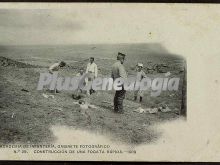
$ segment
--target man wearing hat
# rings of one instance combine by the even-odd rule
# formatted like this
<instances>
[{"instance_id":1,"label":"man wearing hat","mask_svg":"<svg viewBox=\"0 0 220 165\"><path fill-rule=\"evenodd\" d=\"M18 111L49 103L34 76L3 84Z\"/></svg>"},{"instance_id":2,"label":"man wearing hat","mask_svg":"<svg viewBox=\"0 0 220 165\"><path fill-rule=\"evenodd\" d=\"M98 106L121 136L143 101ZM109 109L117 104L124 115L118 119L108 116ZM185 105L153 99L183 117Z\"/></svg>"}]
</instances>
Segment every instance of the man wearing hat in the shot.
<instances>
[{"instance_id":1,"label":"man wearing hat","mask_svg":"<svg viewBox=\"0 0 220 165\"><path fill-rule=\"evenodd\" d=\"M146 77L146 75L144 71L143 70L143 64L142 63L138 63L137 66L136 80L137 82L141 82L142 79ZM140 100L138 101L142 102L143 95L143 91L137 90L135 90L134 93L134 99L136 102L138 95L140 96Z\"/></svg>"},{"instance_id":2,"label":"man wearing hat","mask_svg":"<svg viewBox=\"0 0 220 165\"><path fill-rule=\"evenodd\" d=\"M125 59L125 54L118 52L117 60L118 61L114 63L112 67L112 76L113 80L117 79L118 78L127 78L127 74L125 68L123 64ZM122 90L117 90L114 97L114 111L119 113L123 113L123 99L124 101L126 90L125 92L124 88L122 84Z\"/></svg>"}]
</instances>

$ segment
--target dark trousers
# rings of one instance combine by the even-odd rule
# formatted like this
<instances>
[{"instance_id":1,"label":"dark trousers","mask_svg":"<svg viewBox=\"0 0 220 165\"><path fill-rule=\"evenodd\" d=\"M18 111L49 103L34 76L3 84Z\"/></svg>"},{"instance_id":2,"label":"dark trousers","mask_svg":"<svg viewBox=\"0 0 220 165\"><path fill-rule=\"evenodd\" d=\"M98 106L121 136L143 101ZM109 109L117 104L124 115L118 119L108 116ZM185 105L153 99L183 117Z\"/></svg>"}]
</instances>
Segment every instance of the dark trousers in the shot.
<instances>
[{"instance_id":1,"label":"dark trousers","mask_svg":"<svg viewBox=\"0 0 220 165\"><path fill-rule=\"evenodd\" d=\"M116 91L114 99L114 110L115 112L119 112L123 113L123 99L124 101L126 91L124 89Z\"/></svg>"}]
</instances>

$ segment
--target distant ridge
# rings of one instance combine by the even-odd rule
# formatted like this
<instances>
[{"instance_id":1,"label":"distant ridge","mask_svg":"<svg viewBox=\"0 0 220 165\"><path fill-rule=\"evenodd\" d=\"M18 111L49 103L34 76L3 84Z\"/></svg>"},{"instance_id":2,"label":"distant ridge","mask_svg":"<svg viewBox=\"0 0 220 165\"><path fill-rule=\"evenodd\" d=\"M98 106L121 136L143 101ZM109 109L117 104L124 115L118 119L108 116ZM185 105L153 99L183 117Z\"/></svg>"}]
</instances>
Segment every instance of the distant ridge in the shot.
<instances>
[{"instance_id":1,"label":"distant ridge","mask_svg":"<svg viewBox=\"0 0 220 165\"><path fill-rule=\"evenodd\" d=\"M117 52L122 52L128 55L128 57L133 56L137 56L142 58L146 58L148 56L155 56L181 58L181 56L177 54L174 54L165 48L162 44L158 43L121 43L119 44L89 44L55 45L0 45L0 55L10 57L15 57L19 56L24 57L31 55L39 57L43 57L47 56L48 58L67 59L74 57L89 58L87 57L93 56L96 58L102 58L104 57L110 59L115 59Z\"/></svg>"},{"instance_id":2,"label":"distant ridge","mask_svg":"<svg viewBox=\"0 0 220 165\"><path fill-rule=\"evenodd\" d=\"M12 59L0 56L0 66L6 67L11 66L11 67L26 68L39 68L40 66L28 64L27 63L19 62L15 60L12 60Z\"/></svg>"}]
</instances>

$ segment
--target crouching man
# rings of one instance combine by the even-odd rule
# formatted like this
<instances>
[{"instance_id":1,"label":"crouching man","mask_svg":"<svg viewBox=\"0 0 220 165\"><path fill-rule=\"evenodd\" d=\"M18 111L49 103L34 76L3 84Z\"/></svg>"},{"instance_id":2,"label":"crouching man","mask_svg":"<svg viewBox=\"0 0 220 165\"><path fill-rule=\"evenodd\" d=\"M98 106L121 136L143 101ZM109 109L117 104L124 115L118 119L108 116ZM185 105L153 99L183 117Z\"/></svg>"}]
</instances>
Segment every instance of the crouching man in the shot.
<instances>
[{"instance_id":1,"label":"crouching man","mask_svg":"<svg viewBox=\"0 0 220 165\"><path fill-rule=\"evenodd\" d=\"M66 64L64 61L60 61L62 62L54 63L54 64L50 66L48 70L50 74L55 74L53 73L59 71L59 69L67 65ZM60 92L56 89L54 90L53 90L50 92L58 93Z\"/></svg>"},{"instance_id":2,"label":"crouching man","mask_svg":"<svg viewBox=\"0 0 220 165\"><path fill-rule=\"evenodd\" d=\"M112 75L111 73L113 80L114 80L118 78L127 78L127 74L123 64L125 59L125 54L123 54L119 52L117 58L117 62L114 63L112 67ZM124 112L123 107L123 99L124 101L126 90L125 92L124 87L122 84L122 88L121 90L117 90L114 97L114 111L118 113L122 113Z\"/></svg>"}]
</instances>

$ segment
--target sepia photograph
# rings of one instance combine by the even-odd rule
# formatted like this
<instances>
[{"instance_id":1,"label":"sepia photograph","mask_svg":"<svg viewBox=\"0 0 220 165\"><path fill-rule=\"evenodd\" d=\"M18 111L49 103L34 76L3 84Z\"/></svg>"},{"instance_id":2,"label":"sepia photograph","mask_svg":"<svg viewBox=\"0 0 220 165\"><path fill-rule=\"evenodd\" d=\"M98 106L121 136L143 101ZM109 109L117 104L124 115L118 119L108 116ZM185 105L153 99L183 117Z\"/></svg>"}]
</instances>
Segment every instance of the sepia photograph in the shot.
<instances>
[{"instance_id":1,"label":"sepia photograph","mask_svg":"<svg viewBox=\"0 0 220 165\"><path fill-rule=\"evenodd\" d=\"M106 4L41 4L33 5L29 4L9 5L4 4L0 9L0 141L1 159L24 160L124 160L141 161L158 160L190 160L190 154L184 156L184 151L191 152L183 146L188 143L184 138L185 134L189 135L192 130L181 131L181 126L186 126L190 117L188 111L188 75L188 55L186 44L194 39L193 33L198 31L189 30L191 22L196 23L197 19L187 20L196 7L166 5L132 4ZM177 147L180 142L182 147Z\"/></svg>"}]
</instances>

